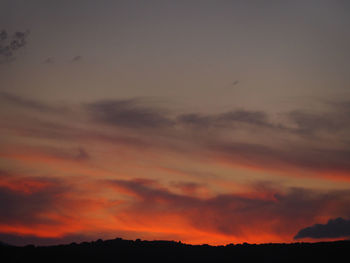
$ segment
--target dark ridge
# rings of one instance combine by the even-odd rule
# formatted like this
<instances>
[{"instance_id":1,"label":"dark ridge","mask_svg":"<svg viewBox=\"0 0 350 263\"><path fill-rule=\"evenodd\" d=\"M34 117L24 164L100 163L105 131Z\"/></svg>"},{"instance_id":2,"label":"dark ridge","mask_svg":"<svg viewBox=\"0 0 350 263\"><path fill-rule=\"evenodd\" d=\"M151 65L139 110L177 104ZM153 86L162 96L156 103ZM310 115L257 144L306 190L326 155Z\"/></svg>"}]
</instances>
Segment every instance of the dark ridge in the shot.
<instances>
[{"instance_id":1,"label":"dark ridge","mask_svg":"<svg viewBox=\"0 0 350 263\"><path fill-rule=\"evenodd\" d=\"M350 241L319 242L317 243L294 243L286 244L282 243L254 244L228 244L224 246L211 246L206 244L200 245L191 245L173 241L157 241L125 240L117 237L116 239L104 241L100 239L95 241L52 246L39 246L29 245L21 247L6 245L0 242L0 252L1 262L69 262L160 262L277 262L340 262L348 258L350 249Z\"/></svg>"},{"instance_id":2,"label":"dark ridge","mask_svg":"<svg viewBox=\"0 0 350 263\"><path fill-rule=\"evenodd\" d=\"M3 246L5 247L7 246L11 246L11 245L4 242L0 241L0 247L4 247Z\"/></svg>"}]
</instances>

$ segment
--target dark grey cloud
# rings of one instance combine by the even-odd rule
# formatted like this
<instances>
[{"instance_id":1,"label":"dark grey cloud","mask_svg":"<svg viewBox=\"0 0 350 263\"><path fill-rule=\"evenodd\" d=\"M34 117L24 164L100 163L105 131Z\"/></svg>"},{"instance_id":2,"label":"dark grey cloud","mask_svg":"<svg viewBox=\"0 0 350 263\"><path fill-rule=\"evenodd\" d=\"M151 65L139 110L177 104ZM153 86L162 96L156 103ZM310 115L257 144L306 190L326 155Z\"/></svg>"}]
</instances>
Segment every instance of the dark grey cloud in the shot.
<instances>
[{"instance_id":1,"label":"dark grey cloud","mask_svg":"<svg viewBox=\"0 0 350 263\"><path fill-rule=\"evenodd\" d=\"M340 217L335 219L331 219L325 224L316 224L312 226L301 229L293 239L310 238L318 239L323 238L339 238L350 237L350 220L344 219Z\"/></svg>"},{"instance_id":2,"label":"dark grey cloud","mask_svg":"<svg viewBox=\"0 0 350 263\"><path fill-rule=\"evenodd\" d=\"M169 118L161 111L157 109L145 106L140 105L137 100L108 100L104 101L101 101L89 104L86 105L86 109L91 113L93 117L96 121L115 126L127 127L139 129L140 128L154 128L167 127L173 125L173 121Z\"/></svg>"},{"instance_id":3,"label":"dark grey cloud","mask_svg":"<svg viewBox=\"0 0 350 263\"><path fill-rule=\"evenodd\" d=\"M73 108L48 105L39 101L23 99L20 97L6 93L0 93L0 102L3 101L3 105L7 104L11 107L25 109L33 109L39 112L47 112L47 115L41 117L24 115L23 117L9 118L5 122L0 123L0 127L3 127L10 131L12 135L31 138L45 138L45 139L61 141L61 140L78 142L81 144L80 148L66 149L56 149L48 147L40 147L34 150L48 156L72 160L87 160L91 157L84 145L87 141L104 142L115 145L130 145L130 146L143 149L151 146L153 144L144 137L130 133L126 134L124 133L120 134L116 133L112 134L85 127L80 127L73 124L80 123L81 119L77 116L77 121L72 114L66 114L74 112ZM51 113L64 116L64 121L58 121L53 119ZM100 124L100 120L99 123L90 123L95 127ZM49 119L43 118L48 116Z\"/></svg>"},{"instance_id":4,"label":"dark grey cloud","mask_svg":"<svg viewBox=\"0 0 350 263\"><path fill-rule=\"evenodd\" d=\"M112 100L100 101L86 105L86 107L96 120L112 125L116 125L141 128L140 127L156 128L175 127L175 125L186 126L194 128L204 128L219 127L246 124L262 127L274 127L274 125L270 122L267 114L262 111L251 111L242 109L225 112L220 114L208 115L196 113L191 113L179 115L174 117L167 114L164 110L145 105L139 100L131 99L129 100Z\"/></svg>"},{"instance_id":5,"label":"dark grey cloud","mask_svg":"<svg viewBox=\"0 0 350 263\"><path fill-rule=\"evenodd\" d=\"M243 124L247 124L254 125L262 127L272 127L273 125L268 119L267 113L260 111L238 110L234 110L236 111L231 111L219 114L213 115L205 115L193 113L180 115L177 118L178 123L191 126L195 128L200 128L207 127L205 128L216 127L223 127L231 126L234 124L238 125Z\"/></svg>"},{"instance_id":6,"label":"dark grey cloud","mask_svg":"<svg viewBox=\"0 0 350 263\"><path fill-rule=\"evenodd\" d=\"M302 111L293 111L288 114L289 119L294 122L297 126L297 131L303 134L309 135L314 133L318 131L325 130L330 132L338 130L348 124L344 120L336 118L333 114L325 113L327 114L321 114L309 113Z\"/></svg>"},{"instance_id":7,"label":"dark grey cloud","mask_svg":"<svg viewBox=\"0 0 350 263\"><path fill-rule=\"evenodd\" d=\"M22 177L15 175L11 175L11 179L7 181L7 187L3 186L0 186L0 224L16 224L29 225L44 224L53 224L57 223L56 221L43 217L44 213L55 211L60 200L60 196L69 190L61 184L59 180L44 178ZM4 178L0 178L0 179L4 180Z\"/></svg>"},{"instance_id":8,"label":"dark grey cloud","mask_svg":"<svg viewBox=\"0 0 350 263\"><path fill-rule=\"evenodd\" d=\"M213 117L205 115L202 115L194 113L190 113L188 114L184 114L177 117L177 121L178 123L183 125L187 125L191 127L198 128L202 128L206 127L207 128L213 126L213 124L215 124L214 119Z\"/></svg>"},{"instance_id":9,"label":"dark grey cloud","mask_svg":"<svg viewBox=\"0 0 350 263\"><path fill-rule=\"evenodd\" d=\"M73 57L71 61L72 62L77 62L82 60L82 56L78 55L78 56Z\"/></svg>"},{"instance_id":10,"label":"dark grey cloud","mask_svg":"<svg viewBox=\"0 0 350 263\"><path fill-rule=\"evenodd\" d=\"M287 118L278 123L274 123L270 121L268 114L262 111L255 111L239 110L213 115L185 114L178 117L177 122L195 129L201 131L208 127L212 128L210 138L203 138L203 145L214 156L219 156L223 157L230 162L244 164L248 166L264 167L275 169L288 169L293 168L306 169L323 172L339 172L346 174L350 172L350 149L347 143L347 139L350 134L350 103L344 102L332 106L327 112L311 113L300 110L291 112L287 114ZM230 128L233 134L237 130L249 132L249 136L255 139L255 137L260 139L253 142L246 142L237 140L229 141L215 138L214 128L219 135L221 127ZM266 144L265 139L269 141L272 138L276 138L276 143L272 143ZM327 145L324 144L328 139L330 143ZM332 146L337 144L337 148ZM290 125L291 122L296 125Z\"/></svg>"},{"instance_id":11,"label":"dark grey cloud","mask_svg":"<svg viewBox=\"0 0 350 263\"><path fill-rule=\"evenodd\" d=\"M0 63L4 63L13 61L15 59L15 55L17 51L27 45L27 38L29 34L29 31L22 32L18 31L11 35L5 30L1 30L0 33Z\"/></svg>"},{"instance_id":12,"label":"dark grey cloud","mask_svg":"<svg viewBox=\"0 0 350 263\"><path fill-rule=\"evenodd\" d=\"M235 110L237 111L233 111L225 113L224 113L218 116L218 119L222 121L232 121L246 123L261 126L269 126L271 125L269 121L268 122L268 117L266 113L261 111L255 111L239 110Z\"/></svg>"},{"instance_id":13,"label":"dark grey cloud","mask_svg":"<svg viewBox=\"0 0 350 263\"><path fill-rule=\"evenodd\" d=\"M324 112L311 112L307 111L299 110L292 111L287 114L287 118L293 122L296 126L294 132L304 135L315 136L316 134L321 132L334 133L340 132L346 130L350 136L350 102L346 101L341 101L336 103L329 103L330 109Z\"/></svg>"},{"instance_id":14,"label":"dark grey cloud","mask_svg":"<svg viewBox=\"0 0 350 263\"><path fill-rule=\"evenodd\" d=\"M13 224L24 223L30 225L34 223L43 223L42 218L41 220L40 215L42 212L49 211L53 203L53 198L54 194L49 192L41 192L30 194L23 193L10 190L6 188L0 187L0 223L9 223ZM47 223L46 219L44 222Z\"/></svg>"}]
</instances>

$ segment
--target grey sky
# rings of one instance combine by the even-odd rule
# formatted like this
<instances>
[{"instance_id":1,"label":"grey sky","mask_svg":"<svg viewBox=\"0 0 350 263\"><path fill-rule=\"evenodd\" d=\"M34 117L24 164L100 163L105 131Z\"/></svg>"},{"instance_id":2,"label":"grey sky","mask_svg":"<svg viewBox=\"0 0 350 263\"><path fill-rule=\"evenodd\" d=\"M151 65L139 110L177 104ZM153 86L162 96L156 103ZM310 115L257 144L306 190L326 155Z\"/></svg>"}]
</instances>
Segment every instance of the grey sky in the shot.
<instances>
[{"instance_id":1,"label":"grey sky","mask_svg":"<svg viewBox=\"0 0 350 263\"><path fill-rule=\"evenodd\" d=\"M350 19L348 15L349 4L345 1L263 1L210 1L98 1L43 1L2 1L0 21L4 28L10 31L30 29L31 33L26 49L11 67L11 72L1 69L7 84L2 89L46 99L73 99L78 93L80 99L141 97L148 96L174 100L199 110L220 110L232 107L264 108L268 110L293 107L295 103L310 104L309 100L302 102L299 97L315 99L325 98L334 99L348 97L349 69ZM48 57L55 57L55 66L49 67L40 63ZM68 61L77 56L84 58L79 65L69 65ZM239 85L232 87L231 82L240 81Z\"/></svg>"}]
</instances>

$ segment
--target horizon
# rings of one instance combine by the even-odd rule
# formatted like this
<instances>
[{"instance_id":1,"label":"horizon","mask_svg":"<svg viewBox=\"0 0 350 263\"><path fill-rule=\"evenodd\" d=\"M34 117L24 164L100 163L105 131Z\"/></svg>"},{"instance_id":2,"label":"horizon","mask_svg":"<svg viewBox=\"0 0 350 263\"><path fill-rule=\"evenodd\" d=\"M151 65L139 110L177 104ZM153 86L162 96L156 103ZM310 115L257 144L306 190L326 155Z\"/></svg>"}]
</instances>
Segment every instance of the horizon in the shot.
<instances>
[{"instance_id":1,"label":"horizon","mask_svg":"<svg viewBox=\"0 0 350 263\"><path fill-rule=\"evenodd\" d=\"M165 242L174 243L183 245L188 246L208 246L212 247L233 246L241 246L248 245L246 246L263 245L284 245L307 244L318 244L329 243L346 242L350 242L350 239L339 239L331 240L333 239L319 241L321 240L308 239L310 241L299 241L295 240L292 242L280 242L282 243L277 242L257 243L249 243L245 242L237 243L214 244L200 243L187 243L180 240L169 240L157 239L145 240L137 238L138 239L126 239L119 237L108 239L101 239L101 238L93 240L76 241L72 240L71 242L61 243L45 243L41 244L29 243L18 243L17 245L13 245L13 244L0 241L0 245L19 247L33 246L38 247L48 247L61 246L80 245L88 243L96 243L113 241L117 240L118 241L134 242L135 243L141 242L150 243Z\"/></svg>"},{"instance_id":2,"label":"horizon","mask_svg":"<svg viewBox=\"0 0 350 263\"><path fill-rule=\"evenodd\" d=\"M350 238L350 30L350 4L344 0L276 1L175 0L126 1L87 1L3 0L0 17L0 241L51 243L103 239L119 236L132 240L180 240L184 243L197 244L320 242Z\"/></svg>"}]
</instances>

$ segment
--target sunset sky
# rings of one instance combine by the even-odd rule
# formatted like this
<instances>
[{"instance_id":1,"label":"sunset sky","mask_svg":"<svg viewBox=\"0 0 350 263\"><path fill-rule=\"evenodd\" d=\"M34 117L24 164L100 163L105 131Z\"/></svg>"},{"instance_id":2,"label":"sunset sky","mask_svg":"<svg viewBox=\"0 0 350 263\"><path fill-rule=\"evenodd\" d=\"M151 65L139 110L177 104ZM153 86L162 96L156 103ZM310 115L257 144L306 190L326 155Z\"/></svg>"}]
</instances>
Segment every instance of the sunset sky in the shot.
<instances>
[{"instance_id":1,"label":"sunset sky","mask_svg":"<svg viewBox=\"0 0 350 263\"><path fill-rule=\"evenodd\" d=\"M193 244L259 243L333 240L350 238L350 2L345 0L253 1L196 0L96 1L0 0L0 241L21 245L30 243L43 245L115 238L175 240Z\"/></svg>"}]
</instances>

